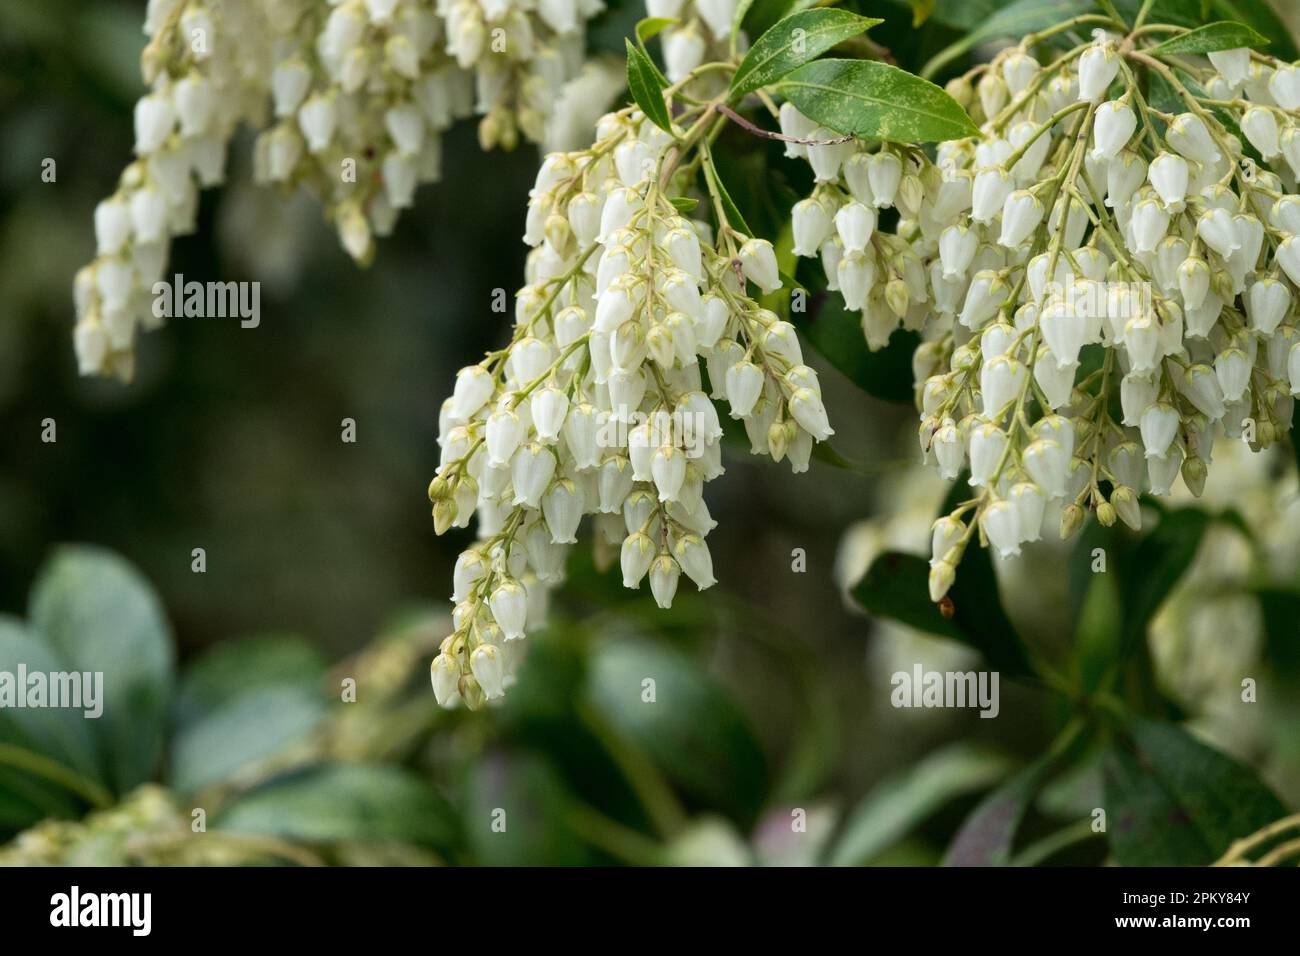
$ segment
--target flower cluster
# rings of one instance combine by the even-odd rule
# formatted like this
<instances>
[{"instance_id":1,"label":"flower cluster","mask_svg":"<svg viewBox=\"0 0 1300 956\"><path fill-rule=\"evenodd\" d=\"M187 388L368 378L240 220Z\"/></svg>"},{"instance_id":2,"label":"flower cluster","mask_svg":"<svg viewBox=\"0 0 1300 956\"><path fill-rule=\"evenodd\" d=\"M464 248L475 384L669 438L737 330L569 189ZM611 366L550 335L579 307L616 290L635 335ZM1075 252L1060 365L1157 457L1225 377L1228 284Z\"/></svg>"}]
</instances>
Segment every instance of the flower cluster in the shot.
<instances>
[{"instance_id":1,"label":"flower cluster","mask_svg":"<svg viewBox=\"0 0 1300 956\"><path fill-rule=\"evenodd\" d=\"M417 184L439 178L441 134L457 119L479 113L483 147L513 147L521 136L540 142L553 106L583 62L586 21L603 8L599 0L347 0L329 4L308 0L151 0L145 30L153 38L143 54L143 73L151 91L136 104L136 161L124 171L118 191L96 209L97 259L78 276L76 345L81 372L132 377L134 331L158 323L149 308L151 287L165 268L170 237L192 230L198 188L222 182L227 144L241 120L261 129L254 148L254 177L259 183L306 188L319 198L349 255L364 264L374 255L374 237L390 232L401 209L411 205Z\"/></svg>"},{"instance_id":2,"label":"flower cluster","mask_svg":"<svg viewBox=\"0 0 1300 956\"><path fill-rule=\"evenodd\" d=\"M624 586L635 589L647 578L657 604L670 606L683 573L701 590L715 583L706 535L715 525L702 495L704 483L722 474L719 416L713 400L725 400L731 417L743 421L753 453L788 459L796 472L807 468L813 443L831 435L816 373L804 364L794 327L759 305L750 287L766 293L782 287L773 247L732 228L715 193L718 228L682 216L696 202L683 196L710 160L704 135L718 118L707 109L686 134L670 135L630 109L602 118L594 147L546 157L531 193L524 240L531 246L525 287L517 295L514 332L509 345L461 371L440 416L441 464L429 490L436 530L466 526L477 513L479 541L459 557L454 574L454 629L431 666L434 692L444 706L463 698L471 707L501 695L511 680L525 632L541 623L547 587L562 579L566 555L584 515L594 515L598 553L618 548Z\"/></svg>"},{"instance_id":3,"label":"flower cluster","mask_svg":"<svg viewBox=\"0 0 1300 956\"><path fill-rule=\"evenodd\" d=\"M934 218L938 190L927 199L921 174L932 168L922 151L886 143L871 151L863 141L839 135L802 115L790 102L781 106L779 116L787 156L807 159L817 180L813 193L792 207L792 226L795 255L820 258L828 289L840 292L848 310L862 313L862 328L872 349L882 348L898 326L919 332L931 311L923 261L911 244L893 232L877 228L879 215L896 208L905 219Z\"/></svg>"},{"instance_id":4,"label":"flower cluster","mask_svg":"<svg viewBox=\"0 0 1300 956\"><path fill-rule=\"evenodd\" d=\"M144 30L152 38L142 54L142 68L151 91L136 103L134 114L136 160L124 170L115 193L97 206L94 216L96 259L77 274L73 287L77 318L74 339L81 373L105 373L129 381L134 371L133 341L138 327L153 328L159 321L150 309L150 290L165 270L171 237L193 231L200 187L210 187L223 181L228 141L241 121L256 121L262 109L265 87L258 78L266 75L271 54L261 8L245 3L225 3L217 7L164 0L154 0L150 5Z\"/></svg>"},{"instance_id":5,"label":"flower cluster","mask_svg":"<svg viewBox=\"0 0 1300 956\"><path fill-rule=\"evenodd\" d=\"M1042 67L1021 44L976 70L973 91L966 77L949 86L982 124L980 137L941 144L929 191L942 198L944 216L922 215L899 226L927 260L933 316L915 358L923 451L949 479L968 469L975 496L935 523L930 593L938 601L952 584L957 563L975 530L1003 556L1014 555L1058 515L1062 538L1075 531L1090 508L1105 525L1120 519L1137 529L1141 491L1166 495L1180 475L1192 493L1200 493L1219 433L1265 448L1288 430L1300 381L1300 344L1294 303L1300 278L1300 195L1294 195L1300 150L1295 108L1300 105L1300 71L1242 49L1211 54L1212 66L1171 65L1137 41L1100 33ZM1170 103L1147 100L1148 83L1162 85Z\"/></svg>"}]
</instances>

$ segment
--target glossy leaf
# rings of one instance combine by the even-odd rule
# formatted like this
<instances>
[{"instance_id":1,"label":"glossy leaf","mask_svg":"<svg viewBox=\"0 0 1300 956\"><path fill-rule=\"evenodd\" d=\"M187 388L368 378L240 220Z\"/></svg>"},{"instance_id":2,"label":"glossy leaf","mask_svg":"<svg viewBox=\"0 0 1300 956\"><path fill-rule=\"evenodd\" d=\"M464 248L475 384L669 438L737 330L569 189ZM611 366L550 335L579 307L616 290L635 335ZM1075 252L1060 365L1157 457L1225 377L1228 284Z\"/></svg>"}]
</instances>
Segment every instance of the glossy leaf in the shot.
<instances>
[{"instance_id":1,"label":"glossy leaf","mask_svg":"<svg viewBox=\"0 0 1300 956\"><path fill-rule=\"evenodd\" d=\"M627 67L627 79L629 90L635 102L650 120L666 131L671 132L671 118L662 93L666 87L662 76L647 55L629 39L626 43Z\"/></svg>"},{"instance_id":2,"label":"glossy leaf","mask_svg":"<svg viewBox=\"0 0 1300 956\"><path fill-rule=\"evenodd\" d=\"M1286 815L1286 809L1252 769L1195 740L1179 727L1134 719L1128 727L1132 739L1115 742L1108 751L1105 764L1105 787L1110 845L1117 863L1128 866L1203 866L1215 862L1233 842Z\"/></svg>"},{"instance_id":3,"label":"glossy leaf","mask_svg":"<svg viewBox=\"0 0 1300 956\"><path fill-rule=\"evenodd\" d=\"M1257 48L1268 44L1270 40L1244 24L1226 21L1206 25L1169 39L1151 48L1148 52L1154 55L1176 55L1199 54L1242 48Z\"/></svg>"},{"instance_id":4,"label":"glossy leaf","mask_svg":"<svg viewBox=\"0 0 1300 956\"><path fill-rule=\"evenodd\" d=\"M873 61L825 59L806 64L787 76L778 88L802 113L828 128L864 138L913 143L944 141L976 135L979 131L961 106L939 87L896 67Z\"/></svg>"},{"instance_id":5,"label":"glossy leaf","mask_svg":"<svg viewBox=\"0 0 1300 956\"><path fill-rule=\"evenodd\" d=\"M879 555L852 591L853 598L871 614L889 618L934 635L962 642L980 651L991 666L1006 676L1025 676L1031 671L1023 644L998 600L997 583L988 553L974 542L967 550L948 596L951 603L951 616L946 616L930 598L928 590L929 562L919 556L892 551Z\"/></svg>"},{"instance_id":6,"label":"glossy leaf","mask_svg":"<svg viewBox=\"0 0 1300 956\"><path fill-rule=\"evenodd\" d=\"M857 35L884 21L877 18L866 18L841 9L821 8L796 13L783 19L766 31L747 52L732 79L730 94L734 99L771 84L845 40Z\"/></svg>"}]
</instances>

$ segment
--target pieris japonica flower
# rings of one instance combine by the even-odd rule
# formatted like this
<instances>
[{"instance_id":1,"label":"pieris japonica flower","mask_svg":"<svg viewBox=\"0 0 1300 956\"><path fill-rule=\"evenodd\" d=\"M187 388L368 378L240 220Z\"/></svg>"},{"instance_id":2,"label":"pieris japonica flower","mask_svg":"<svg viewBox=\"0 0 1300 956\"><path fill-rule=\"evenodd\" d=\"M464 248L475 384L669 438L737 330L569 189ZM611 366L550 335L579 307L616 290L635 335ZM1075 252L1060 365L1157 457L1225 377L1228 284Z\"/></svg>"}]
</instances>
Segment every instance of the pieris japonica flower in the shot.
<instances>
[{"instance_id":1,"label":"pieris japonica flower","mask_svg":"<svg viewBox=\"0 0 1300 956\"><path fill-rule=\"evenodd\" d=\"M919 329L926 315L927 290L921 260L903 238L876 228L880 211L916 202L921 193L921 173L930 167L922 151L890 145L868 151L865 144L820 129L787 102L780 111L783 134L801 141L786 144L793 154L809 161L819 182L811 195L798 203L792 213L796 255L820 259L829 289L839 291L848 310L862 313L862 330L873 347L883 346L895 328ZM949 260L961 260L966 251L959 236L951 238Z\"/></svg>"},{"instance_id":2,"label":"pieris japonica flower","mask_svg":"<svg viewBox=\"0 0 1300 956\"><path fill-rule=\"evenodd\" d=\"M1300 197L1288 147L1300 160L1300 83L1293 83L1290 67L1250 51L1224 51L1193 84L1183 64L1163 60L1146 34L1128 40L1102 33L1029 74L1029 49L1011 47L981 67L972 103L980 137L940 144L934 169L920 169L920 201L904 208L896 231L920 258L927 287L918 297L923 341L916 363L922 452L948 478L967 468L972 494L935 528L931 596L939 600L951 584L965 548L976 533L1003 556L1015 555L1049 523L1069 537L1091 509L1104 522L1140 526L1139 494L1170 494L1179 480L1195 495L1204 487L1216 441L1242 439L1255 449L1272 445L1290 428L1294 396L1300 393L1300 326L1294 305L1300 281ZM1142 78L1157 77L1175 96L1173 112L1156 114ZM807 211L809 242L821 220ZM1229 114L1246 143L1223 123ZM1203 84L1213 82L1221 92L1210 98Z\"/></svg>"},{"instance_id":3,"label":"pieris japonica flower","mask_svg":"<svg viewBox=\"0 0 1300 956\"><path fill-rule=\"evenodd\" d=\"M74 338L81 372L132 378L135 331L162 323L152 310L151 288L165 270L171 237L192 230L198 190L223 180L227 144L241 121L262 129L254 145L253 176L258 183L286 188L304 186L321 200L347 254L364 265L374 254L374 239L389 234L401 209L411 206L417 185L440 177L442 132L457 119L480 113L480 139L485 148L542 140L557 100L576 110L584 105L561 95L582 64L586 21L604 8L600 0L544 0L536 5L468 0L344 0L330 4L279 0L150 0L145 27L151 39L142 56L143 77L151 89L134 108L136 161L124 171L117 190L95 213L97 259L79 274L74 291L78 317Z\"/></svg>"},{"instance_id":4,"label":"pieris japonica flower","mask_svg":"<svg viewBox=\"0 0 1300 956\"><path fill-rule=\"evenodd\" d=\"M227 143L240 122L257 118L270 69L271 49L263 4L250 2L214 4L153 0L146 15L146 32L151 38L142 55L142 73L151 90L137 102L134 113L136 159L124 170L115 193L99 204L94 215L96 259L78 273L73 287L77 319L73 340L81 374L105 374L128 382L134 374L134 341L138 328L155 329L162 322L153 309L152 286L163 277L172 237L193 231L198 204L198 190L224 181Z\"/></svg>"},{"instance_id":5,"label":"pieris japonica flower","mask_svg":"<svg viewBox=\"0 0 1300 956\"><path fill-rule=\"evenodd\" d=\"M585 516L591 516L598 562L618 563L625 587L638 588L647 580L655 603L667 608L685 580L702 590L716 583L706 536L715 524L703 497L704 485L722 473L720 407L744 424L752 452L789 460L794 472L807 470L814 442L833 435L816 373L804 363L794 326L759 305L758 296L782 287L771 243L742 234L725 222L715 229L678 211L698 175L671 136L631 109L601 118L592 148L547 155L531 191L524 238L530 248L526 284L517 295L514 332L508 345L460 372L440 415L441 463L429 489L436 532L477 522L478 541L458 559L453 582L454 628L432 665L431 682L441 705L463 700L472 707L500 695L513 682L523 636L544 622L547 590L563 579L566 556ZM705 113L692 128L699 134L723 118Z\"/></svg>"}]
</instances>

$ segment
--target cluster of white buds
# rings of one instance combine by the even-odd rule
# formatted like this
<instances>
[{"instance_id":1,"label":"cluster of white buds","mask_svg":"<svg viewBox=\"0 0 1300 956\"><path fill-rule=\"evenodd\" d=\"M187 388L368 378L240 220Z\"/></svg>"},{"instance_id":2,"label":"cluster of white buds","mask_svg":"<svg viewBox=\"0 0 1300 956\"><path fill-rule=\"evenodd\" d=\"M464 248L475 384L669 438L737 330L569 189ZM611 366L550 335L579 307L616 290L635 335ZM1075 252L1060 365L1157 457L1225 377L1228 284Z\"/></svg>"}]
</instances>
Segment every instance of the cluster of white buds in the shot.
<instances>
[{"instance_id":1,"label":"cluster of white buds","mask_svg":"<svg viewBox=\"0 0 1300 956\"><path fill-rule=\"evenodd\" d=\"M1055 519L1067 538L1093 509L1101 522L1140 526L1139 494L1167 494L1180 476L1193 495L1201 492L1218 434L1266 448L1289 428L1300 383L1300 337L1295 306L1300 277L1300 195L1295 194L1300 161L1300 70L1241 49L1210 55L1211 64L1169 63L1141 43L1100 33L1042 68L1023 46L1007 50L983 67L971 97L965 78L949 87L970 101L982 135L940 146L936 186L961 199L942 219L917 221L911 238L928 257L934 315L915 358L923 451L949 479L968 469L975 496L935 523L931 568L931 597L943 598L974 529L1003 556L1014 555ZM1178 111L1167 114L1146 98L1144 78L1167 86Z\"/></svg>"},{"instance_id":2,"label":"cluster of white buds","mask_svg":"<svg viewBox=\"0 0 1300 956\"><path fill-rule=\"evenodd\" d=\"M708 157L629 109L602 118L594 147L546 157L531 194L524 241L530 246L526 286L517 294L514 333L509 345L461 371L440 415L441 464L429 490L436 531L466 526L477 513L479 541L456 562L453 627L431 669L435 695L444 706L463 698L471 707L500 695L511 680L521 637L541 623L547 588L560 580L582 516L594 515L597 557L612 562L616 548L625 587L637 588L646 577L658 605L670 606L683 572L701 591L715 582L706 536L715 524L702 497L704 483L721 474L721 426L714 400L725 400L732 417L743 421L754 453L789 459L795 471L806 470L814 442L831 435L816 373L803 363L795 328L758 304L749 287L769 293L782 287L773 246L723 225L716 231L681 214L695 202L682 197Z\"/></svg>"},{"instance_id":3,"label":"cluster of white buds","mask_svg":"<svg viewBox=\"0 0 1300 956\"><path fill-rule=\"evenodd\" d=\"M480 139L485 148L542 140L554 105L583 63L586 21L603 8L601 0L320 0L151 0L145 31L153 37L142 58L150 93L135 108L137 161L127 168L118 191L95 212L98 259L77 278L77 347L81 372L132 377L136 326L158 324L150 309L150 289L166 267L169 237L192 229L198 188L222 181L227 143L241 120L261 130L254 149L254 179L261 184L306 188L319 198L350 257L364 264L374 255L374 238L389 234L401 209L411 206L417 185L440 178L442 134L455 120L480 113Z\"/></svg>"},{"instance_id":4,"label":"cluster of white buds","mask_svg":"<svg viewBox=\"0 0 1300 956\"><path fill-rule=\"evenodd\" d=\"M276 123L258 138L255 176L263 182L305 185L320 196L348 253L363 264L373 256L373 237L389 234L401 209L411 206L417 184L438 180L441 170L441 134L457 119L480 113L479 139L484 147L514 148L521 135L539 142L552 106L582 63L586 21L603 7L598 0L558 0L535 5L529 2L453 0L349 0L333 5L306 4L298 0L274 0L284 13L271 86Z\"/></svg>"},{"instance_id":5,"label":"cluster of white buds","mask_svg":"<svg viewBox=\"0 0 1300 956\"><path fill-rule=\"evenodd\" d=\"M172 237L193 231L200 189L223 182L228 141L241 121L256 121L263 111L270 50L261 4L249 2L200 3L181 0L150 0L144 31L152 38L142 54L142 70L150 91L136 103L134 112L135 160L124 170L115 193L97 206L94 216L96 258L76 275L74 293L77 320L73 338L81 374L109 374L128 382L134 373L134 340L138 327L153 328L160 322L152 310L152 287L164 274Z\"/></svg>"},{"instance_id":6,"label":"cluster of white buds","mask_svg":"<svg viewBox=\"0 0 1300 956\"><path fill-rule=\"evenodd\" d=\"M479 127L480 141L486 150L498 145L511 149L521 132L532 142L542 141L546 122L566 83L577 75L585 57L585 23L605 8L600 0L439 0L436 7L446 26L444 50L462 70L474 70L478 113L484 117Z\"/></svg>"},{"instance_id":7,"label":"cluster of white buds","mask_svg":"<svg viewBox=\"0 0 1300 956\"><path fill-rule=\"evenodd\" d=\"M780 106L779 118L787 156L807 159L817 182L812 194L792 207L792 226L795 255L820 258L828 289L840 293L848 310L862 313L862 328L871 349L884 347L898 326L919 332L931 311L923 261L912 245L895 232L877 228L880 215L896 208L906 220L922 216L924 202L923 173L932 168L923 153L913 148L886 144L870 150L862 141L839 135L802 115L790 102Z\"/></svg>"},{"instance_id":8,"label":"cluster of white buds","mask_svg":"<svg viewBox=\"0 0 1300 956\"><path fill-rule=\"evenodd\" d=\"M725 60L728 52L728 42L739 0L646 0L646 9L648 17L665 18L677 21L664 29L661 35L665 74L673 84L682 80L704 63Z\"/></svg>"}]
</instances>

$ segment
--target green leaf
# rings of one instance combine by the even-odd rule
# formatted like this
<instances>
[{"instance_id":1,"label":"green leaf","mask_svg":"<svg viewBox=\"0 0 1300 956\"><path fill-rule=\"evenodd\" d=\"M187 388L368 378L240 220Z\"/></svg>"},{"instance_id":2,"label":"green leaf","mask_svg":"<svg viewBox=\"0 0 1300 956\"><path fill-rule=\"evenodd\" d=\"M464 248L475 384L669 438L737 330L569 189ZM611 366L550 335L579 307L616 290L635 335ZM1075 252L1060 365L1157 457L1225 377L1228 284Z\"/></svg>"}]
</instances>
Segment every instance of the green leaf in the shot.
<instances>
[{"instance_id":1,"label":"green leaf","mask_svg":"<svg viewBox=\"0 0 1300 956\"><path fill-rule=\"evenodd\" d=\"M1300 51L1288 26L1278 15L1267 0L1211 0L1209 5L1214 15L1246 24L1273 42L1272 53L1281 59L1290 62L1300 58Z\"/></svg>"},{"instance_id":2,"label":"green leaf","mask_svg":"<svg viewBox=\"0 0 1300 956\"><path fill-rule=\"evenodd\" d=\"M692 212L698 205L698 200L690 197L673 197L670 201L677 211L684 214Z\"/></svg>"},{"instance_id":3,"label":"green leaf","mask_svg":"<svg viewBox=\"0 0 1300 956\"><path fill-rule=\"evenodd\" d=\"M266 634L217 644L184 669L178 684L173 712L175 721L182 729L209 716L235 697L266 688L290 685L310 690L318 687L327 665L319 650L302 638L290 635Z\"/></svg>"},{"instance_id":4,"label":"green leaf","mask_svg":"<svg viewBox=\"0 0 1300 956\"><path fill-rule=\"evenodd\" d=\"M191 793L236 776L238 772L266 761L303 742L326 715L325 705L317 691L290 685L268 685L240 694L218 708L208 716L178 731L171 747L170 782L180 793Z\"/></svg>"},{"instance_id":5,"label":"green leaf","mask_svg":"<svg viewBox=\"0 0 1300 956\"><path fill-rule=\"evenodd\" d=\"M816 5L817 0L751 0L740 20L751 38L760 36L781 20L793 14Z\"/></svg>"},{"instance_id":6,"label":"green leaf","mask_svg":"<svg viewBox=\"0 0 1300 956\"><path fill-rule=\"evenodd\" d=\"M269 835L310 843L326 843L342 841L390 841L446 848L458 843L459 827L453 810L443 797L419 776L397 767L327 764L282 777L237 798L220 812L213 824L224 831Z\"/></svg>"},{"instance_id":7,"label":"green leaf","mask_svg":"<svg viewBox=\"0 0 1300 956\"><path fill-rule=\"evenodd\" d=\"M474 864L486 866L571 866L591 863L590 855L571 826L569 812L572 796L555 770L540 755L505 752L490 752L475 758L468 772L463 803L468 841Z\"/></svg>"},{"instance_id":8,"label":"green leaf","mask_svg":"<svg viewBox=\"0 0 1300 956\"><path fill-rule=\"evenodd\" d=\"M691 801L725 812L746 828L753 823L764 800L768 783L766 761L748 722L726 691L688 658L664 645L637 638L601 643L591 659L587 690L593 709L611 729L644 752ZM647 698L648 687L653 685L653 700Z\"/></svg>"},{"instance_id":9,"label":"green leaf","mask_svg":"<svg viewBox=\"0 0 1300 956\"><path fill-rule=\"evenodd\" d=\"M96 720L86 719L84 709L49 708L33 709L0 705L0 742L20 747L55 761L103 784L96 743L91 730ZM49 647L32 636L18 619L0 616L0 673L14 675L16 692L23 692L16 684L20 666L29 675L67 671L68 667Z\"/></svg>"},{"instance_id":10,"label":"green leaf","mask_svg":"<svg viewBox=\"0 0 1300 956\"><path fill-rule=\"evenodd\" d=\"M775 82L802 65L813 60L839 43L861 33L883 21L877 18L861 17L848 11L831 8L821 8L796 13L780 21L763 34L748 51L733 76L729 95L734 99Z\"/></svg>"},{"instance_id":11,"label":"green leaf","mask_svg":"<svg viewBox=\"0 0 1300 956\"><path fill-rule=\"evenodd\" d=\"M915 555L892 551L880 554L851 592L855 600L871 614L889 618L934 635L962 642L979 650L993 667L1007 676L1025 676L1032 672L1024 646L998 600L997 582L987 551L974 543L967 550L949 594L952 616L947 618L929 598L928 583L929 565L925 559Z\"/></svg>"},{"instance_id":12,"label":"green leaf","mask_svg":"<svg viewBox=\"0 0 1300 956\"><path fill-rule=\"evenodd\" d=\"M1125 559L1119 571L1123 585L1124 622L1122 652L1144 639L1151 620L1192 562L1211 520L1204 512L1190 508L1164 512L1156 528L1144 536L1135 549Z\"/></svg>"},{"instance_id":13,"label":"green leaf","mask_svg":"<svg viewBox=\"0 0 1300 956\"><path fill-rule=\"evenodd\" d=\"M140 573L116 555L88 546L62 547L42 571L33 589L30 617L32 629L72 670L103 673L103 715L91 724L104 764L104 780L120 794L151 778L162 748L164 724L172 690L174 662L170 632L157 597Z\"/></svg>"},{"instance_id":14,"label":"green leaf","mask_svg":"<svg viewBox=\"0 0 1300 956\"><path fill-rule=\"evenodd\" d=\"M1010 862L1015 838L1027 809L1043 782L1052 764L1050 756L1044 756L1015 774L990 794L974 809L950 844L943 862L944 866L1005 866Z\"/></svg>"},{"instance_id":15,"label":"green leaf","mask_svg":"<svg viewBox=\"0 0 1300 956\"><path fill-rule=\"evenodd\" d=\"M808 63L791 73L781 82L779 89L803 114L828 128L860 137L897 142L918 143L959 139L977 134L978 130L965 111L941 88L899 68L873 61L825 59Z\"/></svg>"},{"instance_id":16,"label":"green leaf","mask_svg":"<svg viewBox=\"0 0 1300 956\"><path fill-rule=\"evenodd\" d=\"M890 777L875 786L851 813L841 837L828 862L836 866L866 865L878 854L904 837L932 814L955 798L988 788L1010 771L1010 763L1006 757L962 742L934 751L906 770Z\"/></svg>"},{"instance_id":17,"label":"green leaf","mask_svg":"<svg viewBox=\"0 0 1300 956\"><path fill-rule=\"evenodd\" d=\"M663 96L667 83L647 55L629 40L626 41L627 65L627 79L629 90L635 102L650 120L663 129L671 133L671 118Z\"/></svg>"},{"instance_id":18,"label":"green leaf","mask_svg":"<svg viewBox=\"0 0 1300 956\"><path fill-rule=\"evenodd\" d=\"M936 5L936 0L908 0L913 12L912 27L919 27L923 24L933 15Z\"/></svg>"},{"instance_id":19,"label":"green leaf","mask_svg":"<svg viewBox=\"0 0 1300 956\"><path fill-rule=\"evenodd\" d=\"M718 196L728 225L742 234L749 236L753 234L715 169L711 154L706 148L706 160L702 165L711 190Z\"/></svg>"},{"instance_id":20,"label":"green leaf","mask_svg":"<svg viewBox=\"0 0 1300 956\"><path fill-rule=\"evenodd\" d=\"M1151 48L1147 52L1154 55L1175 55L1198 54L1243 48L1256 48L1269 44L1269 40L1244 24L1225 21L1206 25L1171 38Z\"/></svg>"},{"instance_id":21,"label":"green leaf","mask_svg":"<svg viewBox=\"0 0 1300 956\"><path fill-rule=\"evenodd\" d=\"M1131 741L1113 743L1106 755L1105 787L1110 847L1116 861L1123 866L1205 866L1220 858L1231 843L1286 815L1286 809L1251 769L1197 741L1178 727L1135 719L1130 724Z\"/></svg>"},{"instance_id":22,"label":"green leaf","mask_svg":"<svg viewBox=\"0 0 1300 956\"><path fill-rule=\"evenodd\" d=\"M646 17L638 22L635 29L635 34L643 50L645 42L658 34L667 27L679 21L675 18L663 17Z\"/></svg>"}]
</instances>

